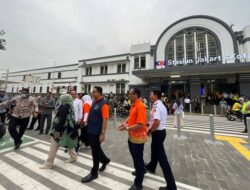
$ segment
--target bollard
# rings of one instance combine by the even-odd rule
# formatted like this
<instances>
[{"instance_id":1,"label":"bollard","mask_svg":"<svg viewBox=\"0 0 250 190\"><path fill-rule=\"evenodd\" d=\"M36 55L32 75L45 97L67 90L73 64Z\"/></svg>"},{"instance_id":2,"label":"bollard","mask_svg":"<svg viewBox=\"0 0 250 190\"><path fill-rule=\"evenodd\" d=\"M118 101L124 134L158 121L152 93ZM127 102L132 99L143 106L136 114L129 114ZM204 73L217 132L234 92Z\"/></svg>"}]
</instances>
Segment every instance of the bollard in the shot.
<instances>
[{"instance_id":1,"label":"bollard","mask_svg":"<svg viewBox=\"0 0 250 190\"><path fill-rule=\"evenodd\" d=\"M214 126L214 118L212 114L209 115L210 125L211 139L212 142L215 142Z\"/></svg>"},{"instance_id":2,"label":"bollard","mask_svg":"<svg viewBox=\"0 0 250 190\"><path fill-rule=\"evenodd\" d=\"M179 139L181 136L181 125L180 127L181 123L180 121L181 117L181 113L179 112L175 113L177 114L177 132Z\"/></svg>"},{"instance_id":3,"label":"bollard","mask_svg":"<svg viewBox=\"0 0 250 190\"><path fill-rule=\"evenodd\" d=\"M214 105L214 114L216 117L217 114L216 105Z\"/></svg>"},{"instance_id":4,"label":"bollard","mask_svg":"<svg viewBox=\"0 0 250 190\"><path fill-rule=\"evenodd\" d=\"M192 106L190 102L189 107L190 115L192 112Z\"/></svg>"},{"instance_id":5,"label":"bollard","mask_svg":"<svg viewBox=\"0 0 250 190\"><path fill-rule=\"evenodd\" d=\"M248 117L246 118L247 122L247 126L248 136L248 144L250 144L250 117Z\"/></svg>"},{"instance_id":6,"label":"bollard","mask_svg":"<svg viewBox=\"0 0 250 190\"><path fill-rule=\"evenodd\" d=\"M116 126L117 116L117 112L115 107L114 109L114 113L113 124L115 128Z\"/></svg>"},{"instance_id":7,"label":"bollard","mask_svg":"<svg viewBox=\"0 0 250 190\"><path fill-rule=\"evenodd\" d=\"M204 113L203 104L201 102L201 113L203 116Z\"/></svg>"},{"instance_id":8,"label":"bollard","mask_svg":"<svg viewBox=\"0 0 250 190\"><path fill-rule=\"evenodd\" d=\"M223 116L223 107L219 107L221 108L221 116Z\"/></svg>"}]
</instances>

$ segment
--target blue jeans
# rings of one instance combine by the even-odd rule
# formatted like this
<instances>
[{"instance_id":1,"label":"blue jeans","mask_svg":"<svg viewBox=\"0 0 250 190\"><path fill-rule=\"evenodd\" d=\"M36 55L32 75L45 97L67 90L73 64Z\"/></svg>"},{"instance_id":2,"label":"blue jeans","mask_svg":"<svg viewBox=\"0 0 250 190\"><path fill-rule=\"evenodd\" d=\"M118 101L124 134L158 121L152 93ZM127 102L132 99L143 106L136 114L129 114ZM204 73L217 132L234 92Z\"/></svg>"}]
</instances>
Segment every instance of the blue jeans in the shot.
<instances>
[{"instance_id":1,"label":"blue jeans","mask_svg":"<svg viewBox=\"0 0 250 190\"><path fill-rule=\"evenodd\" d=\"M143 181L145 168L144 167L143 153L144 149L144 143L142 144L137 144L133 143L129 140L128 139L128 143L129 149L133 160L135 171L136 169L136 176L134 180L134 184L138 187L142 187L142 183Z\"/></svg>"}]
</instances>

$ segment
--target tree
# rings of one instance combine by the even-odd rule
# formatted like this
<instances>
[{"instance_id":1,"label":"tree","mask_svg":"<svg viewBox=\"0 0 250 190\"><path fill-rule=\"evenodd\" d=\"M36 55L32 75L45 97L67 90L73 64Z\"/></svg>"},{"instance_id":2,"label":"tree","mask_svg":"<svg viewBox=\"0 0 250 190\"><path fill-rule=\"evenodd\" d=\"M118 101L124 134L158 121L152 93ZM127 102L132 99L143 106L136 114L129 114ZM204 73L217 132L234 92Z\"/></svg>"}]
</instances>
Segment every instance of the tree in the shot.
<instances>
[{"instance_id":1,"label":"tree","mask_svg":"<svg viewBox=\"0 0 250 190\"><path fill-rule=\"evenodd\" d=\"M0 39L0 50L6 50L6 40L4 39Z\"/></svg>"},{"instance_id":2,"label":"tree","mask_svg":"<svg viewBox=\"0 0 250 190\"><path fill-rule=\"evenodd\" d=\"M6 40L4 39L0 39L0 50L6 50ZM5 31L3 30L0 31L0 36L5 34Z\"/></svg>"}]
</instances>

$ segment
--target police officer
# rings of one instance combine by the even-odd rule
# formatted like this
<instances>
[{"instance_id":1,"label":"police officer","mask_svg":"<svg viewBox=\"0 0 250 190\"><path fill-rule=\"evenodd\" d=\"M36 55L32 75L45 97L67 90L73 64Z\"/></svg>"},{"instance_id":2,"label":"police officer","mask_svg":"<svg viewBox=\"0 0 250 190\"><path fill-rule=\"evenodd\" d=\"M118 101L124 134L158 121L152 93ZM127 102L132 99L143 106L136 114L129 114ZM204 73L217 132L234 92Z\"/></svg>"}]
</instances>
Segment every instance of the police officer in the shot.
<instances>
[{"instance_id":1,"label":"police officer","mask_svg":"<svg viewBox=\"0 0 250 190\"><path fill-rule=\"evenodd\" d=\"M167 187L160 187L159 190L177 190L174 177L170 166L165 152L164 145L164 141L166 137L166 129L165 131L167 120L167 110L162 101L161 100L161 91L157 90L153 90L150 95L150 99L153 104L152 109L150 113L150 121L148 129L148 134L152 136L151 149L151 160L145 167L149 173L155 173L155 172L157 165L158 161L160 165L165 179L167 183Z\"/></svg>"}]
</instances>

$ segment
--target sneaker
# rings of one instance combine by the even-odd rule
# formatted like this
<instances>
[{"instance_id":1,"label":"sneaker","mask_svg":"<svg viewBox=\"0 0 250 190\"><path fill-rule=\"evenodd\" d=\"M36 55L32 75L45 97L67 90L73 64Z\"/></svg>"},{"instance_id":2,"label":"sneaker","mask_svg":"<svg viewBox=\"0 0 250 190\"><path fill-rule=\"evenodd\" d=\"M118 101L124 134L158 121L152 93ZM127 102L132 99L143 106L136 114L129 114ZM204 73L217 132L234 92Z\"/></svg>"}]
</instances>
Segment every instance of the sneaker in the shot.
<instances>
[{"instance_id":1,"label":"sneaker","mask_svg":"<svg viewBox=\"0 0 250 190\"><path fill-rule=\"evenodd\" d=\"M44 164L40 166L39 165L39 169L50 169L54 166L51 164L45 164L47 163Z\"/></svg>"},{"instance_id":2,"label":"sneaker","mask_svg":"<svg viewBox=\"0 0 250 190\"><path fill-rule=\"evenodd\" d=\"M87 146L84 144L80 146L84 149L90 149L90 146Z\"/></svg>"},{"instance_id":3,"label":"sneaker","mask_svg":"<svg viewBox=\"0 0 250 190\"><path fill-rule=\"evenodd\" d=\"M71 163L77 161L77 158L71 157L69 159L65 160L65 163Z\"/></svg>"},{"instance_id":4,"label":"sneaker","mask_svg":"<svg viewBox=\"0 0 250 190\"><path fill-rule=\"evenodd\" d=\"M28 128L25 130L33 130L33 128Z\"/></svg>"}]
</instances>

